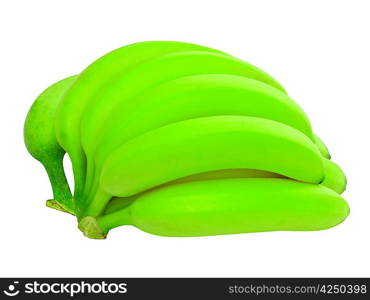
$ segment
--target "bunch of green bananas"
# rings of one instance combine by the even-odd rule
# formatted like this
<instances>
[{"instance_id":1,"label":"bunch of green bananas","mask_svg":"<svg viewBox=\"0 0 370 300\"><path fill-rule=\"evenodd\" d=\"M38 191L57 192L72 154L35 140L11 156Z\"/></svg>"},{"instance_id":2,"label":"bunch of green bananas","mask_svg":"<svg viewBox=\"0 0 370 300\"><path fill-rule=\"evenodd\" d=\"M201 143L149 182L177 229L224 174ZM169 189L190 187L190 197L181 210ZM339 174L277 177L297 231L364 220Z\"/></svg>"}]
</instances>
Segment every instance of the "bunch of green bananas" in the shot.
<instances>
[{"instance_id":1,"label":"bunch of green bananas","mask_svg":"<svg viewBox=\"0 0 370 300\"><path fill-rule=\"evenodd\" d=\"M312 131L310 123L304 112L287 94L282 86L270 76L256 67L220 51L189 43L156 41L137 43L117 49L98 59L78 75L67 78L52 85L36 99L26 118L24 136L28 151L45 166L52 186L54 199L46 201L48 206L77 215L82 233L91 238L105 238L109 230L118 226L130 224L150 233L167 236L197 236L279 230L317 230L331 227L343 221L349 213L349 206L339 194L345 190L346 179L341 169L332 161L325 145ZM74 177L74 191L72 196L63 169L63 157L66 151L72 162Z\"/></svg>"}]
</instances>

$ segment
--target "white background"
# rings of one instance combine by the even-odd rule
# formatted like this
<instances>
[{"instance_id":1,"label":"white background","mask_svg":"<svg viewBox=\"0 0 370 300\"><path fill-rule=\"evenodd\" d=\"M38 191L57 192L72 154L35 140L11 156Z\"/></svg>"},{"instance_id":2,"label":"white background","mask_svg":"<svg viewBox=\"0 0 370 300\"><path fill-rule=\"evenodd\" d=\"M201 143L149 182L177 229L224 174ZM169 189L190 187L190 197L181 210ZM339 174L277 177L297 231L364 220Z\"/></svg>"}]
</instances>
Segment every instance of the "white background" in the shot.
<instances>
[{"instance_id":1,"label":"white background","mask_svg":"<svg viewBox=\"0 0 370 300\"><path fill-rule=\"evenodd\" d=\"M0 157L1 186L0 215L0 276L275 276L370 276L369 246L370 210L369 187L370 148L370 45L370 1L286 1L282 0L262 1L199 1L95 1L5 0L0 3L0 128L1 132ZM197 43L223 50L258 66L271 74L286 87L289 93L304 109L312 121L313 127L330 148L333 160L342 166L348 177L348 188L344 195L351 207L351 214L345 222L333 229L317 232L278 232L195 238L167 238L150 235L128 226L113 230L107 240L88 240L78 231L74 217L44 207L44 201L51 197L51 191L42 166L28 154L24 146L22 134L24 118L34 99L47 86L69 75L78 73L92 61L109 51L126 44L145 40L176 40Z\"/></svg>"}]
</instances>

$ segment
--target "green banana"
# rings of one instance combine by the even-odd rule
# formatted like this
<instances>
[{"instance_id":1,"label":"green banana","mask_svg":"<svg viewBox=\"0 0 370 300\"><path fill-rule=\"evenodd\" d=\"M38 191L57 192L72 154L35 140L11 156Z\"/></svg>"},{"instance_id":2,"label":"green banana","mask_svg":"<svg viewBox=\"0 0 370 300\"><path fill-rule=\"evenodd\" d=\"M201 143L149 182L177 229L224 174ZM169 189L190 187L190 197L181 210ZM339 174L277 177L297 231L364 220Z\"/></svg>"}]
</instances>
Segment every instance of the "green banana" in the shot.
<instances>
[{"instance_id":1,"label":"green banana","mask_svg":"<svg viewBox=\"0 0 370 300\"><path fill-rule=\"evenodd\" d=\"M121 146L109 156L103 168L99 188L93 200L84 215L96 216L101 213L109 200L113 196L127 197L168 182L187 176L199 173L224 169L245 168L261 170L276 173L298 180L314 183L320 183L324 177L322 158L317 148L309 138L299 131L291 127L275 121L255 117L237 116L218 116L193 119L171 124L149 132L138 137Z\"/></svg>"},{"instance_id":2,"label":"green banana","mask_svg":"<svg viewBox=\"0 0 370 300\"><path fill-rule=\"evenodd\" d=\"M167 82L142 94L132 101L136 104L128 108L125 102L121 103L123 108L119 107L114 110L105 124L104 130L100 136L96 134L95 138L85 150L88 158L88 168L85 189L90 192L89 197L94 194L99 184L100 172L106 157L120 145L137 136L153 129L175 122L198 117L220 115L243 115L260 117L282 122L301 131L313 140L312 128L307 117L300 107L285 94L274 88L261 82L241 76L217 74L208 74L206 75L197 75L184 77ZM127 111L123 115L122 111Z\"/></svg>"},{"instance_id":3,"label":"green banana","mask_svg":"<svg viewBox=\"0 0 370 300\"><path fill-rule=\"evenodd\" d=\"M162 185L160 187L165 187L171 185L182 183L197 181L204 181L224 179L241 178L288 178L284 176L276 173L252 169L223 169L225 170L220 170L205 172L183 177ZM106 206L104 211L101 215L105 215L118 210L126 206L134 200L140 196L140 193L130 197L113 197Z\"/></svg>"},{"instance_id":4,"label":"green banana","mask_svg":"<svg viewBox=\"0 0 370 300\"><path fill-rule=\"evenodd\" d=\"M334 226L342 222L349 215L349 208L345 200L333 191L323 186L298 182L287 179L265 178L250 178L248 179L224 179L183 183L152 190L139 195L134 201L127 201L126 207L106 215L97 218L87 217L82 220L79 225L80 230L87 236L91 238L105 238L110 229L124 225L132 225L148 233L164 236L177 236L181 237L215 235L284 230L323 230Z\"/></svg>"},{"instance_id":5,"label":"green banana","mask_svg":"<svg viewBox=\"0 0 370 300\"><path fill-rule=\"evenodd\" d=\"M327 147L321 139L316 135L314 135L314 140L322 155L324 157L330 160L331 156Z\"/></svg>"},{"instance_id":6,"label":"green banana","mask_svg":"<svg viewBox=\"0 0 370 300\"><path fill-rule=\"evenodd\" d=\"M114 50L94 62L81 73L53 84L38 97L28 113L24 127L24 139L28 151L45 166L52 186L54 199L46 201L48 206L75 214L82 232L90 238L104 238L110 229L123 225L133 225L149 233L167 236L198 236L279 230L319 230L334 226L344 220L349 212L349 207L340 194L345 190L347 181L342 169L331 160L328 149L321 139L312 132L311 125L305 113L287 94L282 86L272 77L256 67L218 50L187 43L161 41L137 43ZM75 184L73 198L64 173L63 160L66 151L72 162Z\"/></svg>"},{"instance_id":7,"label":"green banana","mask_svg":"<svg viewBox=\"0 0 370 300\"><path fill-rule=\"evenodd\" d=\"M275 81L272 77L255 67L247 63L232 57L217 53L212 53L204 51L184 51L186 52L164 55L155 59L136 68L116 82L102 98L96 97L93 101L86 109L81 120L81 141L87 157L89 168L93 168L93 159L90 154L90 150L95 148L96 137L100 136L104 130L112 112L120 109L121 114L127 114L127 110L136 104L133 98L148 89L167 81L181 77L190 75L214 73L229 74L239 75L255 79L264 82L284 91L280 84ZM88 172L88 178L92 177L93 171ZM83 204L86 200L79 201Z\"/></svg>"},{"instance_id":8,"label":"green banana","mask_svg":"<svg viewBox=\"0 0 370 300\"><path fill-rule=\"evenodd\" d=\"M161 188L170 185L189 182L198 181L203 181L224 179L239 178L287 178L279 174L265 171L250 169L226 169L224 170L220 170L205 172L183 177L168 183L161 185ZM111 213L125 207L140 196L140 193L130 197L113 197L109 202L105 208L103 215Z\"/></svg>"},{"instance_id":9,"label":"green banana","mask_svg":"<svg viewBox=\"0 0 370 300\"><path fill-rule=\"evenodd\" d=\"M332 161L328 159L324 158L323 160L325 172L325 178L321 185L323 185L327 187L332 189L338 193L341 194L345 191L347 182L346 176L340 167Z\"/></svg>"},{"instance_id":10,"label":"green banana","mask_svg":"<svg viewBox=\"0 0 370 300\"><path fill-rule=\"evenodd\" d=\"M224 170L220 170L205 172L183 177L168 183L161 185L161 187L165 187L171 185L182 183L197 181L203 181L224 179L241 178L286 178L285 176L275 173L265 171L250 169L226 169ZM140 196L140 194L129 197L113 197L106 206L104 211L101 215L105 215L116 211L125 207Z\"/></svg>"},{"instance_id":11,"label":"green banana","mask_svg":"<svg viewBox=\"0 0 370 300\"><path fill-rule=\"evenodd\" d=\"M206 47L192 44L179 42L153 41L132 44L115 50L103 56L93 63L82 72L77 79L64 96L56 114L55 126L57 138L60 144L68 153L72 162L75 184L74 197L79 198L84 186L86 167L86 159L80 141L80 120L82 115L85 110L91 103L93 99L99 100L106 90L110 89L113 83L133 68L156 57L173 52L199 50L226 54L220 51Z\"/></svg>"},{"instance_id":12,"label":"green banana","mask_svg":"<svg viewBox=\"0 0 370 300\"><path fill-rule=\"evenodd\" d=\"M170 185L196 181L204 181L224 179L237 178L287 178L279 174L264 171L249 169L229 169L227 170L220 170L201 173L180 178L162 186L163 187ZM344 193L346 186L346 179L345 175L338 165L327 159L323 158L325 173L325 178L321 185L331 189L340 194ZM135 196L123 198L115 197L108 203L103 215L114 212L125 207L138 197L140 195L135 195Z\"/></svg>"},{"instance_id":13,"label":"green banana","mask_svg":"<svg viewBox=\"0 0 370 300\"><path fill-rule=\"evenodd\" d=\"M72 197L64 172L63 163L63 159L65 152L60 146L56 138L53 124L55 118L57 107L65 92L75 81L77 76L71 76L56 83L47 88L44 92L40 94L31 107L27 115L24 126L24 140L29 153L36 159L42 163L47 172L53 191L53 200L48 200L47 203L48 206L62 211L73 212L73 206Z\"/></svg>"}]
</instances>

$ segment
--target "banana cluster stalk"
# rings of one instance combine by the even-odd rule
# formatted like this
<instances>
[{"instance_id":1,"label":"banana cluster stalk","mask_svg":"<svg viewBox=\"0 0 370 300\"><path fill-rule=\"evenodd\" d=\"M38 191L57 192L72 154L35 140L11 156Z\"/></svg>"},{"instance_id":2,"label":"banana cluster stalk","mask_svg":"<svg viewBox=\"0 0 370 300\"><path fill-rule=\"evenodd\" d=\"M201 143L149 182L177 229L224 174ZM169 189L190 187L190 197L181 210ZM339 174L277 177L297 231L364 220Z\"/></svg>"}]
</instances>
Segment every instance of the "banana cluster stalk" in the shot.
<instances>
[{"instance_id":1,"label":"banana cluster stalk","mask_svg":"<svg viewBox=\"0 0 370 300\"><path fill-rule=\"evenodd\" d=\"M53 199L46 202L49 207L74 214L78 220L80 230L89 238L105 238L110 229L124 225L132 225L149 233L166 236L198 236L283 230L319 230L332 227L342 222L349 214L348 204L340 195L346 188L346 178L340 167L330 160L329 151L321 139L313 133L308 117L299 105L289 97L283 87L271 76L254 66L218 50L182 42L155 41L132 44L113 51L95 61L79 74L69 77L50 86L36 99L27 116L24 129L25 143L30 154L42 163L46 170L53 190ZM74 178L74 192L70 190L63 168L63 158L66 152L71 160Z\"/></svg>"}]
</instances>

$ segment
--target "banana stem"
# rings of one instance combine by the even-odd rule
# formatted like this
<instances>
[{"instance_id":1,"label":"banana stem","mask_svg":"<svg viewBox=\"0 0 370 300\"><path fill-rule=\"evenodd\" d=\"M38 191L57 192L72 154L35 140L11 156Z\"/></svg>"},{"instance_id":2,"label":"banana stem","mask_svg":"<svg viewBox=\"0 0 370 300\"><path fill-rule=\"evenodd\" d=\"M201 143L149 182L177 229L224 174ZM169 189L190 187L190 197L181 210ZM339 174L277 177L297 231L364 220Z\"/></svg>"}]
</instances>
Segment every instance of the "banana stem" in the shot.
<instances>
[{"instance_id":1,"label":"banana stem","mask_svg":"<svg viewBox=\"0 0 370 300\"><path fill-rule=\"evenodd\" d=\"M81 219L79 223L78 227L83 233L87 237L93 239L105 239L110 229L124 225L128 225L132 224L130 209L130 204L128 206L109 214L100 216L96 218L91 216L87 216Z\"/></svg>"},{"instance_id":2,"label":"banana stem","mask_svg":"<svg viewBox=\"0 0 370 300\"><path fill-rule=\"evenodd\" d=\"M74 207L73 198L65 175L63 165L63 155L56 159L52 159L42 162L46 170L52 187L53 194L54 200L47 200L47 206L64 211L71 213L75 212L74 211Z\"/></svg>"},{"instance_id":3,"label":"banana stem","mask_svg":"<svg viewBox=\"0 0 370 300\"><path fill-rule=\"evenodd\" d=\"M90 200L91 195L95 195L91 193L96 191L94 189L95 185L92 185L92 179L94 179L95 169L94 160L92 160L87 157L86 164L86 174L85 181L81 197L82 197L82 206L85 202L86 204L89 198ZM99 182L95 183L98 185Z\"/></svg>"},{"instance_id":4,"label":"banana stem","mask_svg":"<svg viewBox=\"0 0 370 300\"><path fill-rule=\"evenodd\" d=\"M112 195L111 195L99 187L96 192L93 198L92 197L90 202L89 200L85 208L81 207L79 207L79 212L78 214L80 220L84 217L88 216L92 217L96 217L102 214L103 214L107 204L108 204L112 197Z\"/></svg>"},{"instance_id":5,"label":"banana stem","mask_svg":"<svg viewBox=\"0 0 370 300\"><path fill-rule=\"evenodd\" d=\"M97 191L99 188L99 181L97 177L95 176L94 175L93 184L89 186L91 187L88 190L86 185L85 184L85 188L80 200L75 204L78 205L79 212L80 210L83 214L83 212L88 209L92 201L91 200L97 197L96 195Z\"/></svg>"},{"instance_id":6,"label":"banana stem","mask_svg":"<svg viewBox=\"0 0 370 300\"><path fill-rule=\"evenodd\" d=\"M84 156L74 155L70 152L69 154L72 164L74 179L74 196L75 200L80 198L82 194L85 181L86 160Z\"/></svg>"},{"instance_id":7,"label":"banana stem","mask_svg":"<svg viewBox=\"0 0 370 300\"><path fill-rule=\"evenodd\" d=\"M125 225L129 225L133 223L132 222L130 210L130 205L107 215L103 215L97 218L97 223L102 230L102 231L107 232L111 229L117 227Z\"/></svg>"}]
</instances>

